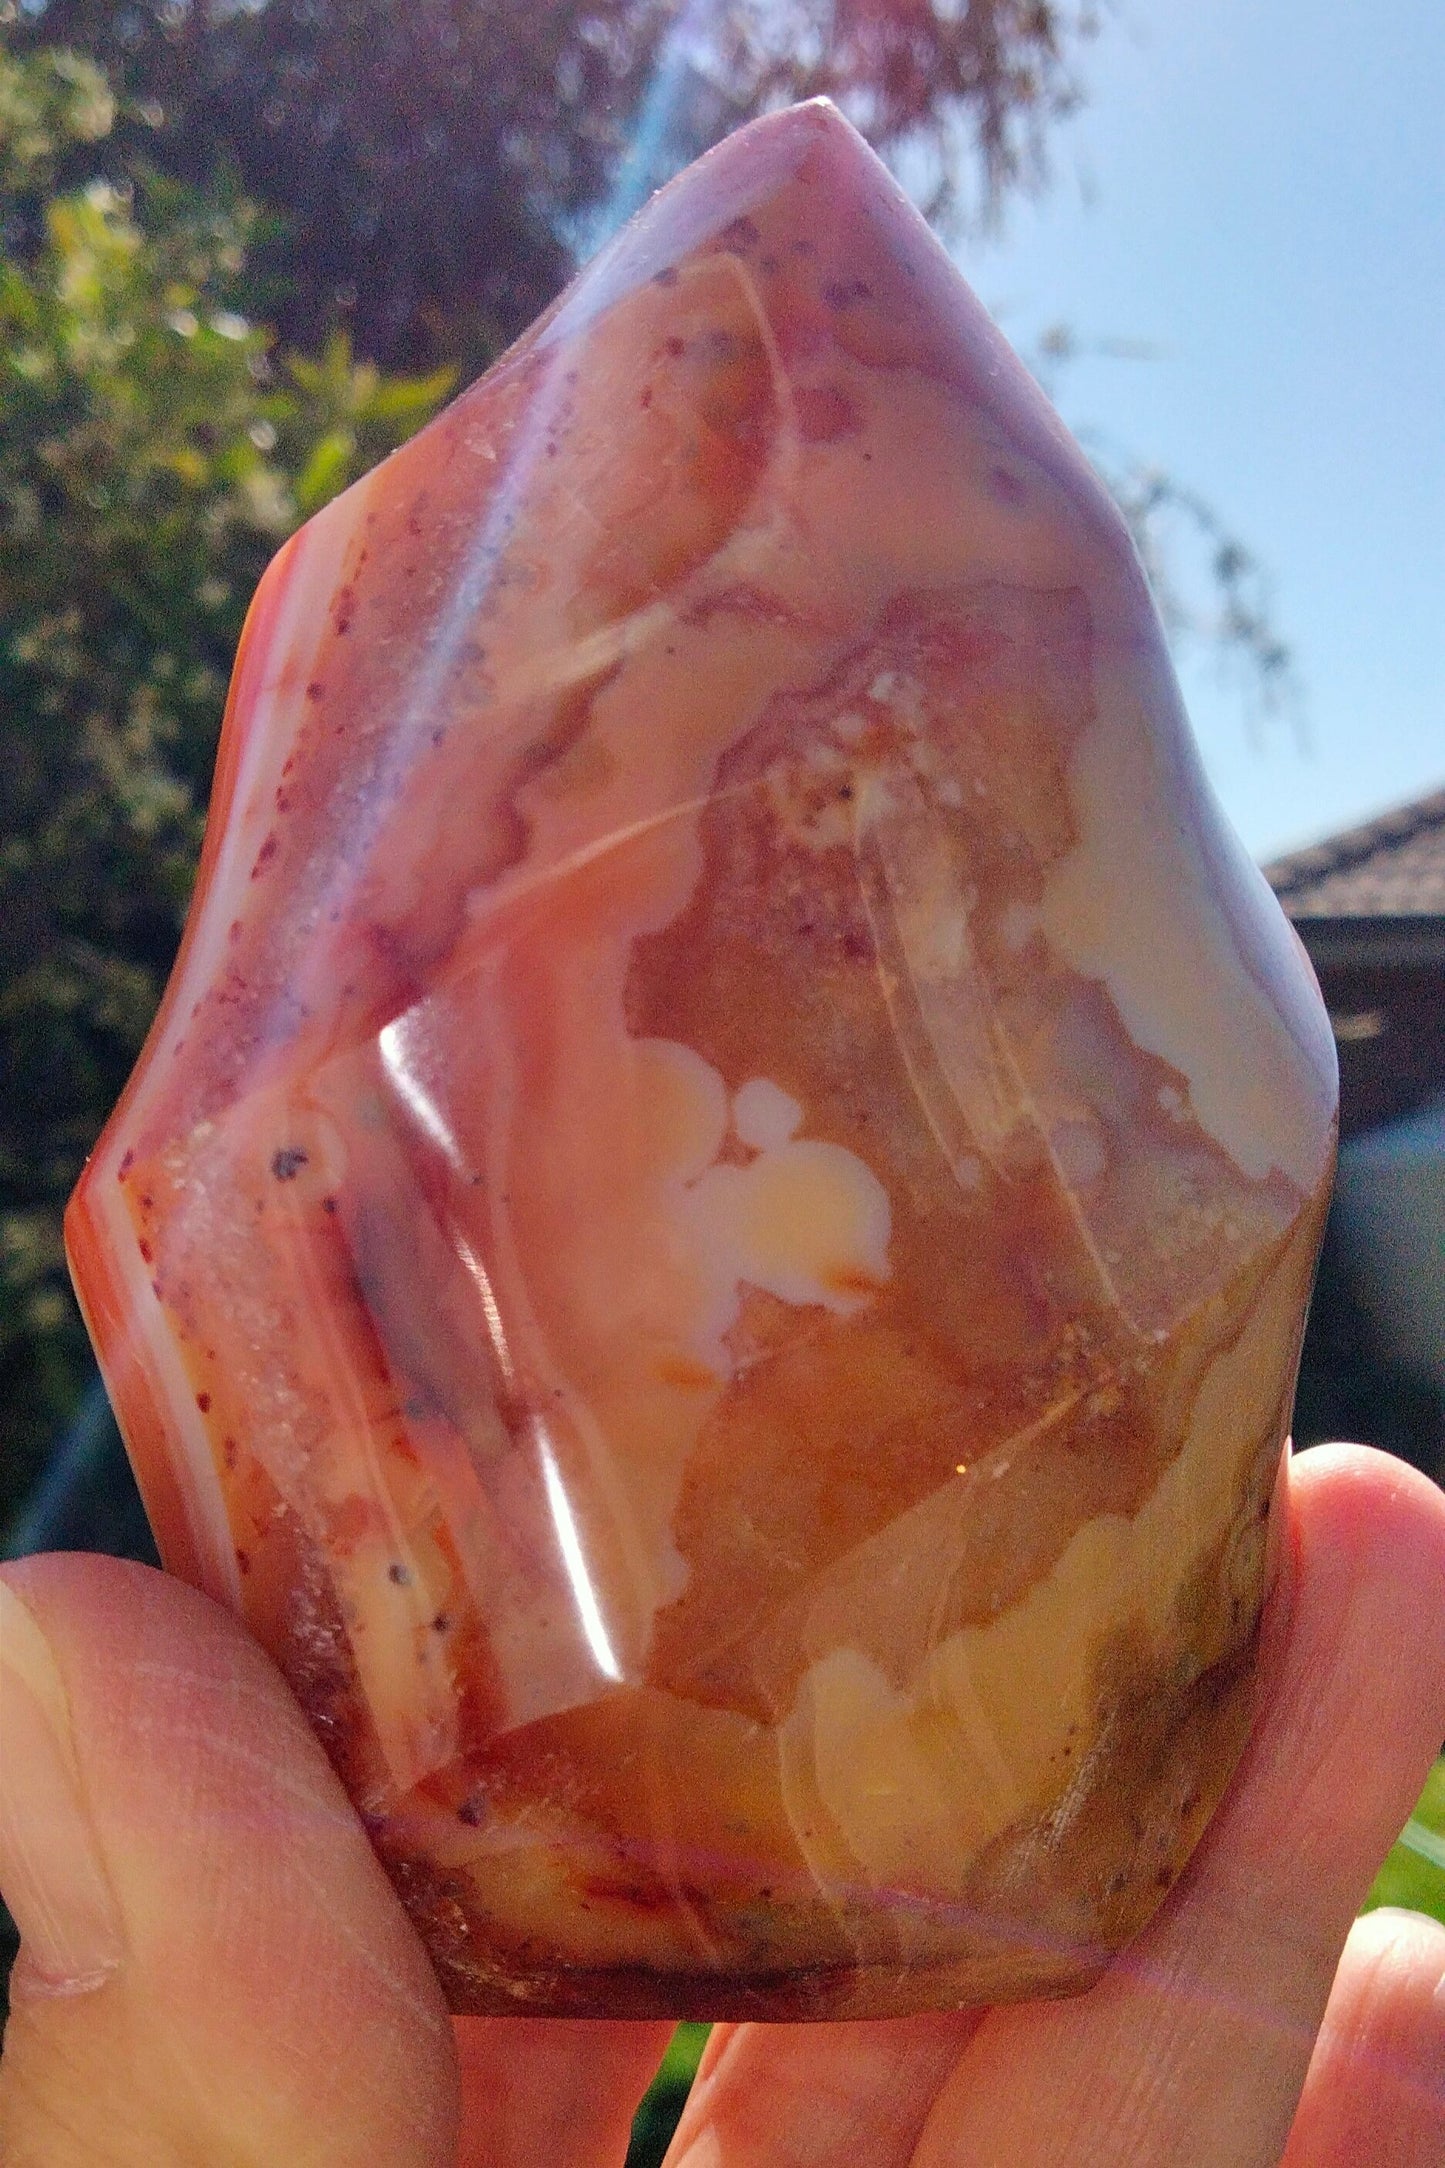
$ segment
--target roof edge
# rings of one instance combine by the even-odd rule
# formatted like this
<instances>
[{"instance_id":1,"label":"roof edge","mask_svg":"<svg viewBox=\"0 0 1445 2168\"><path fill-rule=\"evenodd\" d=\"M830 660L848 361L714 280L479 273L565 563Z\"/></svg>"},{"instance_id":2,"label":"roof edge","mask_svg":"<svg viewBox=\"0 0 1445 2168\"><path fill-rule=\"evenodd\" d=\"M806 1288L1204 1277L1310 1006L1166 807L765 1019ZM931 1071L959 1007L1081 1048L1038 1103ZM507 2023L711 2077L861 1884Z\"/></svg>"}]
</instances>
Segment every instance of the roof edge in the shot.
<instances>
[{"instance_id":1,"label":"roof edge","mask_svg":"<svg viewBox=\"0 0 1445 2168\"><path fill-rule=\"evenodd\" d=\"M1387 810L1369 820L1263 864L1264 877L1287 908L1292 894L1327 877L1362 864L1384 848L1396 848L1423 832L1445 825L1445 788Z\"/></svg>"}]
</instances>

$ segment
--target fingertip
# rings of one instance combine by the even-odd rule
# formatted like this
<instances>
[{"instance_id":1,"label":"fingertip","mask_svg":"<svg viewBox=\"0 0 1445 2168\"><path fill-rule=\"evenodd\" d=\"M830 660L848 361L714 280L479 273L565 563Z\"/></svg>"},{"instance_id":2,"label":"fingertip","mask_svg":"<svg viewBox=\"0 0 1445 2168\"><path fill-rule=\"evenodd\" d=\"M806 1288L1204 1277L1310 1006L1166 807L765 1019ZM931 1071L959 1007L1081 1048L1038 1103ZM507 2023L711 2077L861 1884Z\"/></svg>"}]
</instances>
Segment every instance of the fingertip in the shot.
<instances>
[{"instance_id":1,"label":"fingertip","mask_svg":"<svg viewBox=\"0 0 1445 2168\"><path fill-rule=\"evenodd\" d=\"M1445 1491L1408 1463L1378 1448L1349 1442L1327 1442L1291 1456L1290 1487L1296 1510L1318 1525L1320 1539L1364 1551L1388 1547L1401 1535L1427 1557L1438 1573L1445 1575Z\"/></svg>"},{"instance_id":2,"label":"fingertip","mask_svg":"<svg viewBox=\"0 0 1445 2168\"><path fill-rule=\"evenodd\" d=\"M1445 1982L1445 1924L1425 1913L1407 1907L1378 1906L1359 1917L1351 1934L1352 1955L1363 1965L1398 1962L1416 1983L1424 1983L1432 1996ZM1445 2009L1440 2016L1445 2024Z\"/></svg>"},{"instance_id":3,"label":"fingertip","mask_svg":"<svg viewBox=\"0 0 1445 2168\"><path fill-rule=\"evenodd\" d=\"M1434 2168L1445 2155L1445 1926L1423 1914L1382 1907L1357 1919L1347 1940L1281 2168L1353 2168L1365 2160L1384 2168Z\"/></svg>"},{"instance_id":4,"label":"fingertip","mask_svg":"<svg viewBox=\"0 0 1445 2168\"><path fill-rule=\"evenodd\" d=\"M196 1592L148 1568L107 1559L52 1555L5 1568L5 1587L44 1639L64 1694L80 1792L122 1925L122 1958L91 1994L58 1998L22 1968L0 2102L0 2133L18 2157L51 2158L33 2134L48 2114L75 2115L77 2099L110 2159L108 2131L138 2132L136 2158L169 2158L178 2144L196 2157L267 2158L305 2162L380 2159L437 2168L456 2159L457 2083L450 2025L437 1981L331 1769L279 1673L237 1622ZM38 1814L21 1806L21 1835L34 1848Z\"/></svg>"},{"instance_id":5,"label":"fingertip","mask_svg":"<svg viewBox=\"0 0 1445 2168\"><path fill-rule=\"evenodd\" d=\"M4 1565L0 1577L36 1623L66 1680L77 1721L84 1721L90 1741L114 1752L112 1717L123 1712L127 1726L138 1716L143 1730L186 1710L192 1694L222 1693L262 1708L279 1737L304 1742L307 1755L315 1741L296 1703L265 1652L233 1615L187 1584L143 1563L100 1555L58 1552L33 1555Z\"/></svg>"},{"instance_id":6,"label":"fingertip","mask_svg":"<svg viewBox=\"0 0 1445 2168\"><path fill-rule=\"evenodd\" d=\"M1360 1916L1352 1927L1340 1973L1340 1987L1387 2006L1397 2043L1411 2046L1410 2066L1421 2072L1430 2067L1439 2085L1445 2089L1445 1924L1427 1914L1405 1907L1379 1906Z\"/></svg>"},{"instance_id":7,"label":"fingertip","mask_svg":"<svg viewBox=\"0 0 1445 2168\"><path fill-rule=\"evenodd\" d=\"M1313 1448L1292 1460L1289 1489L1296 1548L1296 1577L1304 1576L1312 1594L1309 1622L1316 1641L1334 1643L1346 1624L1359 1626L1361 1609L1374 1616L1384 1641L1374 1652L1377 1668L1392 1648L1416 1684L1418 1714L1425 1731L1445 1736L1445 1493L1418 1470L1379 1449L1339 1442Z\"/></svg>"}]
</instances>

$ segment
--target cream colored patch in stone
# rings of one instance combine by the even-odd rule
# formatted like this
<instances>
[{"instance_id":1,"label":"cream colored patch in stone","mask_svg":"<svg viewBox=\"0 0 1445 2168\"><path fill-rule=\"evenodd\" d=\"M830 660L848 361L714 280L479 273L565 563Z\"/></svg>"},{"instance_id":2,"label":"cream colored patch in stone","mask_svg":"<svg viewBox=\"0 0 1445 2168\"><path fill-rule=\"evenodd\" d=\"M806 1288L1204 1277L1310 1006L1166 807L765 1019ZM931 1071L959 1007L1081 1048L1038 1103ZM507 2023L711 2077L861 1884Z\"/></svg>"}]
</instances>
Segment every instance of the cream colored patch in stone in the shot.
<instances>
[{"instance_id":1,"label":"cream colored patch in stone","mask_svg":"<svg viewBox=\"0 0 1445 2168\"><path fill-rule=\"evenodd\" d=\"M795 1306L817 1305L844 1316L860 1308L889 1276L890 1204L882 1184L859 1156L834 1143L797 1137L804 1109L768 1078L748 1079L732 1100L734 1134L757 1154L747 1165L715 1161L675 1194L674 1226L698 1281L709 1290L695 1351L721 1373L731 1368L723 1340L737 1318L743 1286L755 1287Z\"/></svg>"},{"instance_id":2,"label":"cream colored patch in stone","mask_svg":"<svg viewBox=\"0 0 1445 2168\"><path fill-rule=\"evenodd\" d=\"M1022 1127L1036 1125L1032 1104L993 1017L987 990L973 954L964 872L948 835L941 830L918 783L904 772L871 778L858 799L858 855L860 882L890 1016L919 1104L950 1165L955 1156L952 1140L960 1112L981 1157L997 1166L1003 1163Z\"/></svg>"},{"instance_id":3,"label":"cream colored patch in stone","mask_svg":"<svg viewBox=\"0 0 1445 2168\"><path fill-rule=\"evenodd\" d=\"M810 1666L779 1736L781 1777L790 1820L823 1892L834 1895L864 1874L881 1885L947 1894L960 1888L981 1849L1022 1816L1043 1816L1068 1796L1071 1743L1087 1752L1096 1726L1096 1667L1103 1648L1125 1634L1184 1684L1225 1653L1212 1639L1186 1635L1180 1624L1181 1592L1237 1514L1245 1461L1276 1410L1308 1267L1308 1245L1297 1241L1276 1270L1238 1342L1215 1358L1197 1395L1184 1446L1137 1515L1100 1514L1082 1525L1052 1569L987 1625L968 1625L931 1651L906 1689L896 1691L874 1661L851 1647L834 1647ZM1224 1568L1247 1604L1258 1591L1264 1531L1251 1523Z\"/></svg>"},{"instance_id":4,"label":"cream colored patch in stone","mask_svg":"<svg viewBox=\"0 0 1445 2168\"><path fill-rule=\"evenodd\" d=\"M791 1141L802 1124L803 1110L799 1102L765 1077L750 1080L740 1087L733 1099L733 1121L736 1134L744 1144L760 1152L779 1149Z\"/></svg>"},{"instance_id":5,"label":"cream colored patch in stone","mask_svg":"<svg viewBox=\"0 0 1445 2168\"><path fill-rule=\"evenodd\" d=\"M1313 1045L1326 1026L1309 1015L1310 993L1288 951L1291 936L1271 897L1246 897L1246 918L1271 976L1284 981L1292 997L1287 1021L1242 957L1240 935L1226 918L1175 801L1182 786L1159 743L1164 727L1144 712L1145 691L1128 665L1102 670L1098 698L1105 715L1081 736L1068 782L1079 841L1048 878L1040 909L1040 923L1059 958L1082 975L1103 981L1134 1044L1165 1061L1187 1080L1193 1116L1250 1180L1264 1180L1274 1168L1307 1193L1322 1176L1331 1136L1328 1047ZM1161 671L1148 689L1155 703L1176 704ZM1302 1025L1312 1035L1307 1056L1291 1032ZM1243 884L1259 879L1253 866L1241 867Z\"/></svg>"}]
</instances>

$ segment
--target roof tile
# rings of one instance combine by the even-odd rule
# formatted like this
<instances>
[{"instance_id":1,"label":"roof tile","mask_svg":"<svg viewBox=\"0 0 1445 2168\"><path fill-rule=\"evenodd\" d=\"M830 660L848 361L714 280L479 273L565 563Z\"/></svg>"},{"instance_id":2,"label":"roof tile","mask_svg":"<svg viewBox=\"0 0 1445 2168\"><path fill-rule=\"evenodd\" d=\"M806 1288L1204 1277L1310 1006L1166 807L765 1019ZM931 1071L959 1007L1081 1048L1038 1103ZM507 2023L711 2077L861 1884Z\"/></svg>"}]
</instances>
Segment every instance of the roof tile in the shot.
<instances>
[{"instance_id":1,"label":"roof tile","mask_svg":"<svg viewBox=\"0 0 1445 2168\"><path fill-rule=\"evenodd\" d=\"M1264 873L1291 918L1408 917L1445 915L1445 791L1441 790L1263 866Z\"/></svg>"}]
</instances>

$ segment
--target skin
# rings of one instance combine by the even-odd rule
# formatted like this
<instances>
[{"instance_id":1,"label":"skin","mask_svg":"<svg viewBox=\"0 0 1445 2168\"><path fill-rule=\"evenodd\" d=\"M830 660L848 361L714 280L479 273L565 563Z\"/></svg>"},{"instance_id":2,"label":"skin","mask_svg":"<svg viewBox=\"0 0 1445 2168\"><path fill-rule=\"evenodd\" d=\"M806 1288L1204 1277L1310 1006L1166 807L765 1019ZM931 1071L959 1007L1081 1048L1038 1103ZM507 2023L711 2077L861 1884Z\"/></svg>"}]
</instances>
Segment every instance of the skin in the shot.
<instances>
[{"instance_id":1,"label":"skin","mask_svg":"<svg viewBox=\"0 0 1445 2168\"><path fill-rule=\"evenodd\" d=\"M0 2158L11 2168L261 2168L604 2168L622 2163L632 2111L666 2043L667 2025L451 2020L416 1938L282 1680L233 1620L182 1585L110 1560L53 1555L6 1569L12 1647L39 1626L63 1697L73 1781L95 1848L80 1882L64 1816L46 1813L21 1762L31 1710L7 1677L0 1713L0 1880L24 1933L0 2078ZM673 2168L1039 2168L1068 2160L1115 2168L1430 2168L1445 2157L1445 1929L1406 1913L1353 1917L1445 1734L1445 1496L1405 1467L1360 1447L1328 1447L1293 1463L1282 1486L1282 1569L1267 1619L1261 1715L1240 1771L1181 1885L1098 1987L1072 2000L866 2024L716 2027L669 2160Z\"/></svg>"}]
</instances>

